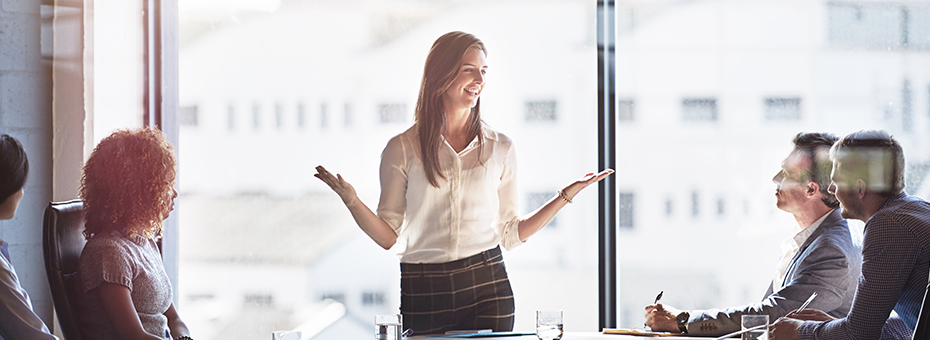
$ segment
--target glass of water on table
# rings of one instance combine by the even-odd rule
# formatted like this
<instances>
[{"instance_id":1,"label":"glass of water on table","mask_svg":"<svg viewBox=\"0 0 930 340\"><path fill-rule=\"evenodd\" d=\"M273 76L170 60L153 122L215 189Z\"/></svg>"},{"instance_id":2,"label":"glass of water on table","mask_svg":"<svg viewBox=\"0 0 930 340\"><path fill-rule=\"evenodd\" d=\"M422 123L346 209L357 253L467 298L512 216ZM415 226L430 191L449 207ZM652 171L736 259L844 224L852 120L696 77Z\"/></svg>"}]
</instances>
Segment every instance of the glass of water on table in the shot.
<instances>
[{"instance_id":1,"label":"glass of water on table","mask_svg":"<svg viewBox=\"0 0 930 340\"><path fill-rule=\"evenodd\" d=\"M402 340L402 327L403 323L401 314L384 314L375 316L375 340Z\"/></svg>"},{"instance_id":2,"label":"glass of water on table","mask_svg":"<svg viewBox=\"0 0 930 340\"><path fill-rule=\"evenodd\" d=\"M556 340L561 339L563 332L562 310L547 311L541 310L537 312L537 322L536 331L537 337L541 340Z\"/></svg>"},{"instance_id":3,"label":"glass of water on table","mask_svg":"<svg viewBox=\"0 0 930 340\"><path fill-rule=\"evenodd\" d=\"M741 320L741 327L743 331L752 328L756 328L756 329L742 334L741 340L768 340L769 315L742 315Z\"/></svg>"}]
</instances>

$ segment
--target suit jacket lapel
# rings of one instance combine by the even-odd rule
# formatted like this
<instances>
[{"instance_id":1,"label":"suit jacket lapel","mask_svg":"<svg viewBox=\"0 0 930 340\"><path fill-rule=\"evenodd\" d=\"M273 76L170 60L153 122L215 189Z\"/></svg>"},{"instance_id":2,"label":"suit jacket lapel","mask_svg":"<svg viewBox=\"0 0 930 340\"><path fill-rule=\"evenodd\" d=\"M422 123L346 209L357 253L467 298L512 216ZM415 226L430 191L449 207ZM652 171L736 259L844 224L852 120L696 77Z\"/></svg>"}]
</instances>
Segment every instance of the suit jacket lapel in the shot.
<instances>
[{"instance_id":1,"label":"suit jacket lapel","mask_svg":"<svg viewBox=\"0 0 930 340\"><path fill-rule=\"evenodd\" d=\"M826 229L831 228L836 225L842 220L840 208L836 208L831 212L810 236L805 241L793 258L789 264L784 277L784 281L781 286L785 286L785 283L793 279L795 273L794 273L799 261L803 257L807 257L805 253L812 242L823 233ZM841 224L846 224L843 220Z\"/></svg>"}]
</instances>

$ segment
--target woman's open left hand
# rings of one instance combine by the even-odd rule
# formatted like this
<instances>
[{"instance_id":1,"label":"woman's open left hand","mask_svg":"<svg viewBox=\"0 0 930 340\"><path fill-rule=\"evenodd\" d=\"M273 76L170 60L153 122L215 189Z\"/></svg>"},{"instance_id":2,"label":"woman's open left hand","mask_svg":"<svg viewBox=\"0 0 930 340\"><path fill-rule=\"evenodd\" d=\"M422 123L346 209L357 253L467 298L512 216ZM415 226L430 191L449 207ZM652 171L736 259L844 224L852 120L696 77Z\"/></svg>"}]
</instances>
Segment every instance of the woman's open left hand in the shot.
<instances>
[{"instance_id":1,"label":"woman's open left hand","mask_svg":"<svg viewBox=\"0 0 930 340\"><path fill-rule=\"evenodd\" d=\"M322 166L317 166L315 169L319 172L313 176L320 179L336 192L347 206L357 199L357 195L354 187L344 180L344 178L339 174L334 175L332 174Z\"/></svg>"},{"instance_id":2,"label":"woman's open left hand","mask_svg":"<svg viewBox=\"0 0 930 340\"><path fill-rule=\"evenodd\" d=\"M589 173L565 187L562 192L570 199L573 199L579 192L585 188L590 185L598 182L609 175L615 172L613 169L606 169L596 174L594 173Z\"/></svg>"}]
</instances>

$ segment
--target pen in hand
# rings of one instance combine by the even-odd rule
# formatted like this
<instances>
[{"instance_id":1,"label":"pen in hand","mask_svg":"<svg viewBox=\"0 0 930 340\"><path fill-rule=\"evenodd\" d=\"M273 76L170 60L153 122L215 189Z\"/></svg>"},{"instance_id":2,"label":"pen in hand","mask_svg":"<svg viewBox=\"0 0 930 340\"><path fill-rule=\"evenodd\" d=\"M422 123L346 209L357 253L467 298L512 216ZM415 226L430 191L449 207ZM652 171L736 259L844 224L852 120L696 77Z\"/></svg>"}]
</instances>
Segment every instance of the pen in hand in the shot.
<instances>
[{"instance_id":1,"label":"pen in hand","mask_svg":"<svg viewBox=\"0 0 930 340\"><path fill-rule=\"evenodd\" d=\"M660 291L660 292L656 297L654 303L655 306L661 298L664 292L665 291ZM651 331L651 327L647 326L644 322L644 329L647 331ZM657 308L656 311L658 310Z\"/></svg>"},{"instance_id":2,"label":"pen in hand","mask_svg":"<svg viewBox=\"0 0 930 340\"><path fill-rule=\"evenodd\" d=\"M817 292L813 292L811 296L802 304L802 306L795 311L795 314L799 313L808 306L817 295Z\"/></svg>"}]
</instances>

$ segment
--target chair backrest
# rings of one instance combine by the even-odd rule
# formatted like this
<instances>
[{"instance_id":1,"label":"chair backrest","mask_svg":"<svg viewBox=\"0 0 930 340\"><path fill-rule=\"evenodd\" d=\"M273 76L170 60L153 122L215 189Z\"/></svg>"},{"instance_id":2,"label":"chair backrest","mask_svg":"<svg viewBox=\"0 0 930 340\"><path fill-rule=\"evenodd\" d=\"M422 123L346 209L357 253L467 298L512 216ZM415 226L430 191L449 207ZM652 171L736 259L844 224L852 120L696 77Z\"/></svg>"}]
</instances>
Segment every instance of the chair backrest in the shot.
<instances>
[{"instance_id":1,"label":"chair backrest","mask_svg":"<svg viewBox=\"0 0 930 340\"><path fill-rule=\"evenodd\" d=\"M914 332L911 340L930 340L930 299L930 281L928 284L923 301L922 306Z\"/></svg>"},{"instance_id":2,"label":"chair backrest","mask_svg":"<svg viewBox=\"0 0 930 340\"><path fill-rule=\"evenodd\" d=\"M86 241L83 235L84 226L83 213L83 203L80 199L62 202L51 202L45 211L43 231L43 245L47 274L56 312L64 340L84 340L80 325L79 312L82 292L77 274L80 256Z\"/></svg>"}]
</instances>

